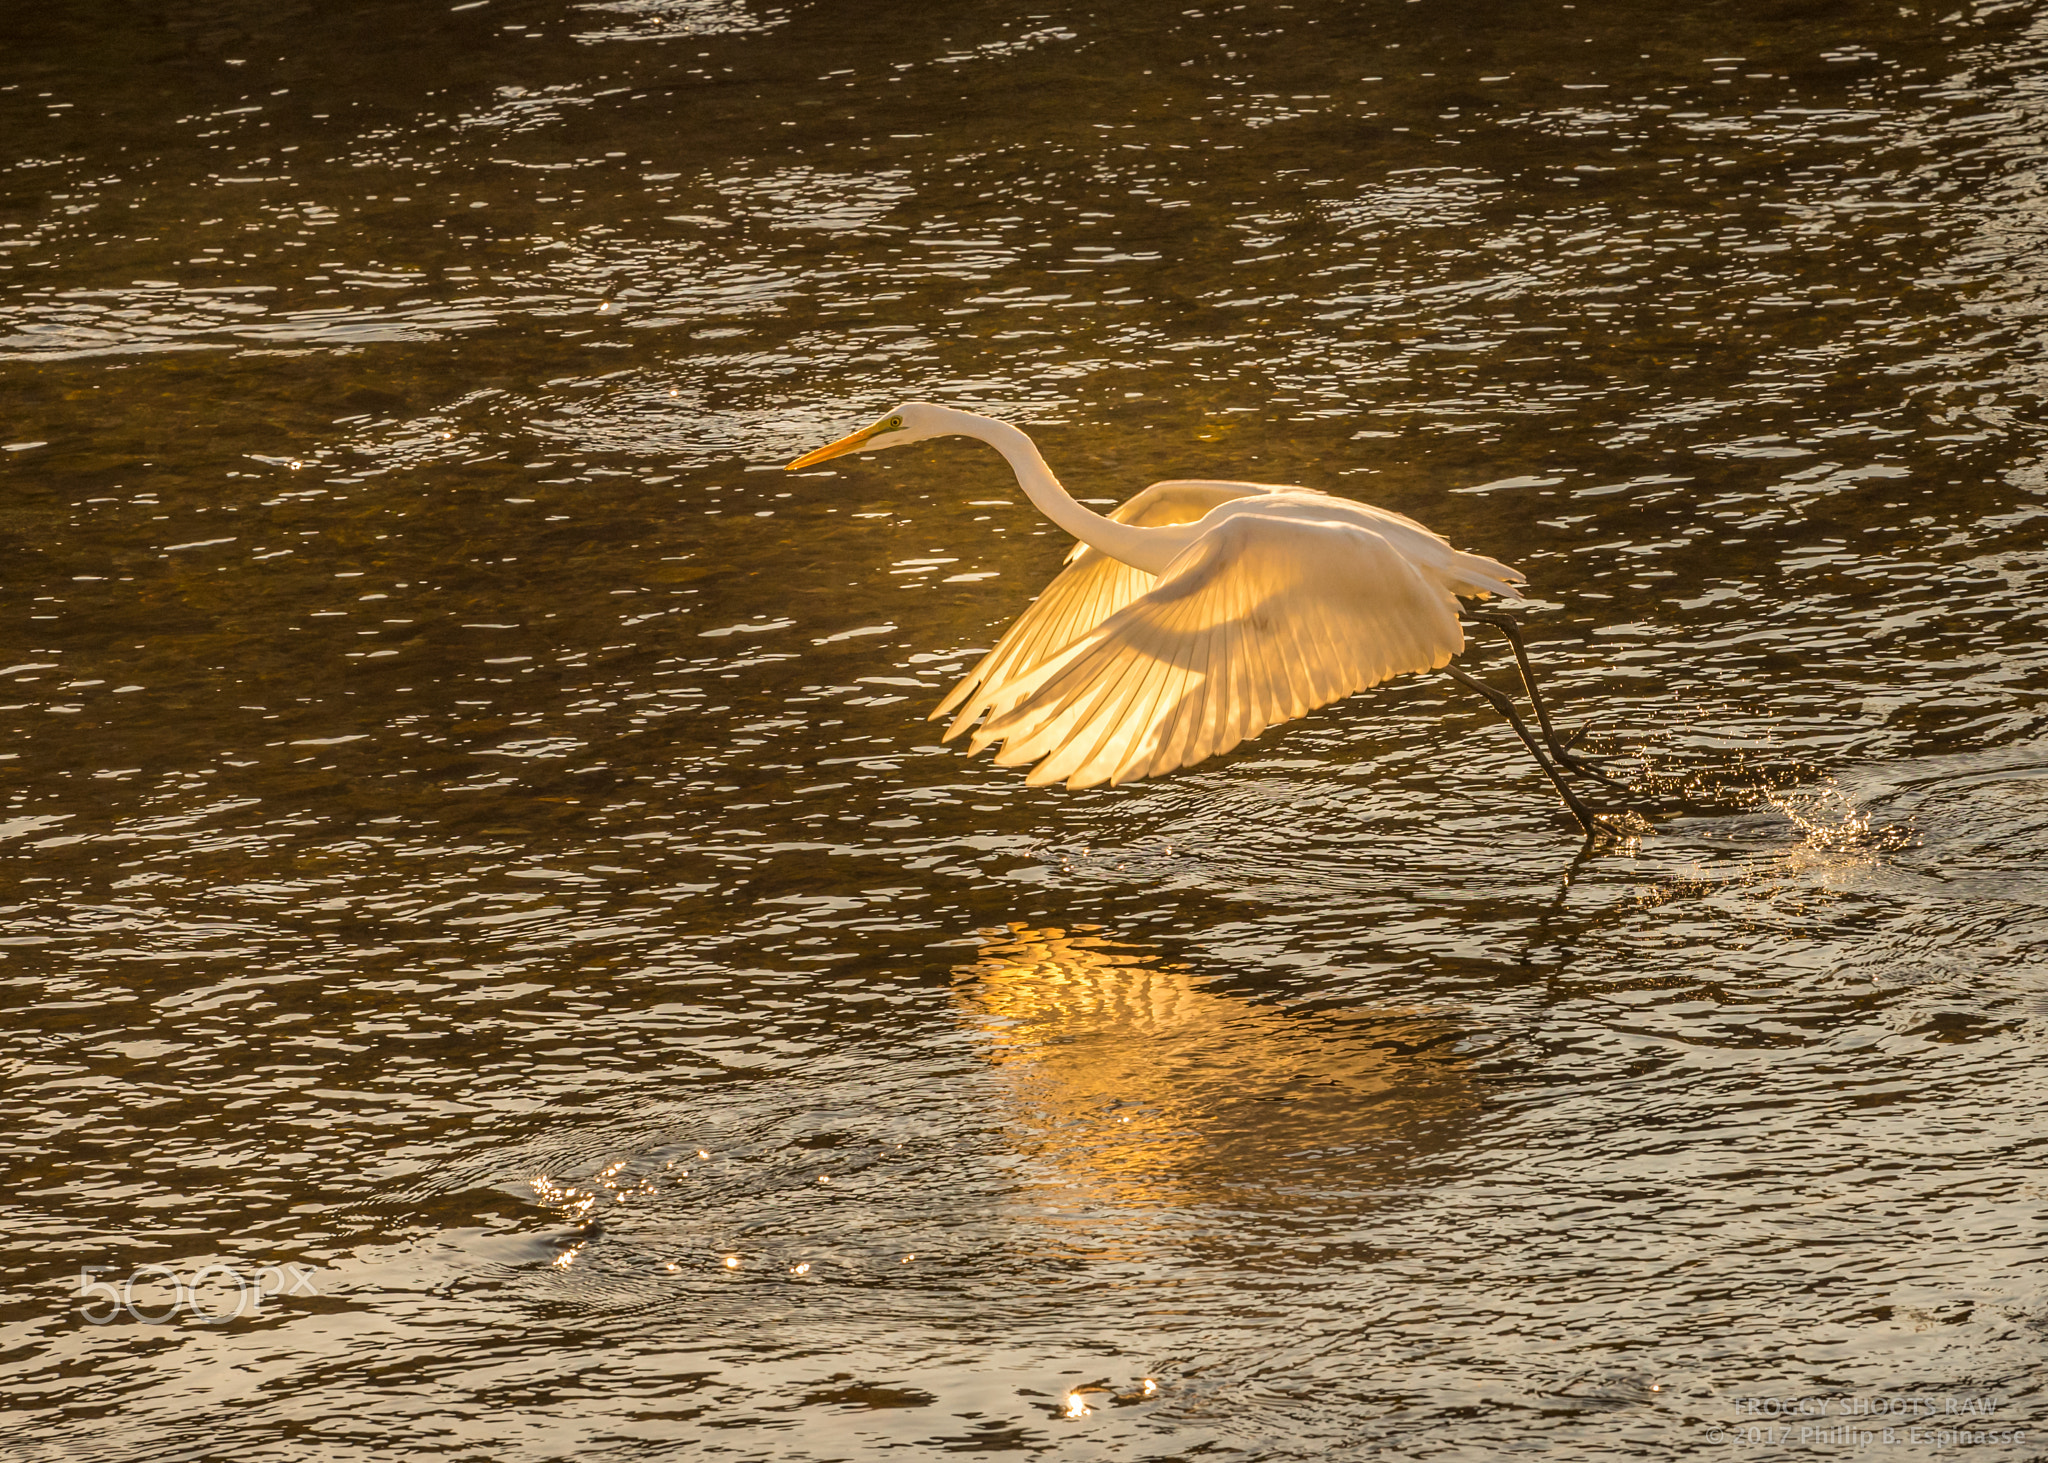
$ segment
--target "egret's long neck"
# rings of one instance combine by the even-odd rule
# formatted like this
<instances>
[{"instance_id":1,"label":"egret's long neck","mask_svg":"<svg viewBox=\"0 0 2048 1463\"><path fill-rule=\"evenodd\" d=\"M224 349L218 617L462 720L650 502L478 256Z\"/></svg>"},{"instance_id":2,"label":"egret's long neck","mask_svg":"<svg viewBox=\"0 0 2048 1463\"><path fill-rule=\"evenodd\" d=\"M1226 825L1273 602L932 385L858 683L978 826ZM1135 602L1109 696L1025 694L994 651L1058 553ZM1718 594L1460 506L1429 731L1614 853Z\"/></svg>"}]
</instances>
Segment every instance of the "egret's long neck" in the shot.
<instances>
[{"instance_id":1,"label":"egret's long neck","mask_svg":"<svg viewBox=\"0 0 2048 1463\"><path fill-rule=\"evenodd\" d=\"M1059 527L1089 545L1134 568L1157 576L1193 537L1184 527L1142 527L1119 523L1080 504L1061 485L1027 435L1004 422L970 413L948 412L957 421L956 432L983 440L1001 453L1011 466L1021 487L1037 508Z\"/></svg>"}]
</instances>

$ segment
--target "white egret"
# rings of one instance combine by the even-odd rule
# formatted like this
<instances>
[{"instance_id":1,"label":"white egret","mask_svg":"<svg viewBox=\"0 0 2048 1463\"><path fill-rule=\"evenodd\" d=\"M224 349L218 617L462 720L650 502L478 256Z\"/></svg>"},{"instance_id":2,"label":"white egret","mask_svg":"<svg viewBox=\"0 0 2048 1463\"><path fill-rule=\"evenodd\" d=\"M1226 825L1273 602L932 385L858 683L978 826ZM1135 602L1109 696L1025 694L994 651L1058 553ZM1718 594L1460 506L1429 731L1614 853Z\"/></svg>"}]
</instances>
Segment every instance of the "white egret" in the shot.
<instances>
[{"instance_id":1,"label":"white egret","mask_svg":"<svg viewBox=\"0 0 2048 1463\"><path fill-rule=\"evenodd\" d=\"M1454 549L1439 534L1400 514L1302 487L1228 481L1174 480L1152 484L1105 517L1073 499L1023 431L998 420L929 403L906 402L874 424L788 463L796 471L847 453L885 449L943 435L972 436L1002 453L1026 495L1052 522L1079 540L1060 574L931 714L956 713L945 737L971 731L970 753L1000 742L998 765L1032 765L1026 781L1079 788L1163 774L1229 750L1268 728L1402 674L1443 669L1506 715L1589 836L1595 820L1500 692L1447 664L1465 645L1458 600L1513 594L1525 576L1499 561ZM1555 738L1512 621L1474 614L1508 633L1547 744L1558 763L1591 772Z\"/></svg>"}]
</instances>

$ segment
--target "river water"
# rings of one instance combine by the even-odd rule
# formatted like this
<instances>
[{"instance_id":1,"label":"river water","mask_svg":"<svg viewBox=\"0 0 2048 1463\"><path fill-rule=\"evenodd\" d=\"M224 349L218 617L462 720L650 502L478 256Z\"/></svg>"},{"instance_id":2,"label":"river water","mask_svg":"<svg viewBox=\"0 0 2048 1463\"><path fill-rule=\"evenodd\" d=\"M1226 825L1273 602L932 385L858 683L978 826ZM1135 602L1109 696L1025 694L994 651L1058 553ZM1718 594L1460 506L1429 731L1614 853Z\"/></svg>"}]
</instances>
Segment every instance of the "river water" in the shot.
<instances>
[{"instance_id":1,"label":"river water","mask_svg":"<svg viewBox=\"0 0 2048 1463\"><path fill-rule=\"evenodd\" d=\"M2043 1034L2048 1034L2048 463L2043 432L2048 16L2038 5L1751 0L1710 7L1461 3L856 7L757 0L77 3L0 17L0 529L5 896L0 1338L10 1451L25 1458L854 1458L1010 1451L1102 1457L2048 1456ZM1055 571L1065 547L983 446L946 440L791 475L778 465L912 397L960 403L1024 424L1078 497L1111 501L1169 475L1305 482L1403 511L1531 576L1521 615L1562 717L1625 772L1651 834L1587 850L1507 729L1441 676L1396 680L1169 779L1073 794L942 746L924 712ZM1511 685L1497 641L1476 640L1463 663Z\"/></svg>"}]
</instances>

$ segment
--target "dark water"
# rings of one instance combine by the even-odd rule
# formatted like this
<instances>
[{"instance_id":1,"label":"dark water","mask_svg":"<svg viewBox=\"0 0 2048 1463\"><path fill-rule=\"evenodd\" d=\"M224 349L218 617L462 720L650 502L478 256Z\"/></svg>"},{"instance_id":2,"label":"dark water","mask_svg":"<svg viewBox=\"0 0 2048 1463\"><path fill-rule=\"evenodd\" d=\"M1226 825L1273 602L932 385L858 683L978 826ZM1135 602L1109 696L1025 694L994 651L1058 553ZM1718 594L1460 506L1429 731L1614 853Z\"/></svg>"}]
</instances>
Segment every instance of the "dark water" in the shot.
<instances>
[{"instance_id":1,"label":"dark water","mask_svg":"<svg viewBox=\"0 0 2048 1463\"><path fill-rule=\"evenodd\" d=\"M80 1L0 14L0 488L6 879L0 1450L28 1458L855 1457L1025 1450L1086 1457L2047 1456L2042 1034L2048 1031L2048 472L2043 429L2048 17L2034 4L1456 4L867 8L712 1L118 5ZM1655 835L1589 856L1508 733L1440 677L1393 682L1170 780L1068 794L939 746L923 712L1055 570L1064 547L985 448L946 441L788 476L777 465L909 396L979 407L1026 424L1079 497L1111 500L1166 475L1306 482L1401 510L1531 575L1525 622L1566 717L1630 770ZM147 1314L273 1292L237 1319L91 1320L90 1268ZM1965 1418L1992 1442L1908 1436Z\"/></svg>"}]
</instances>

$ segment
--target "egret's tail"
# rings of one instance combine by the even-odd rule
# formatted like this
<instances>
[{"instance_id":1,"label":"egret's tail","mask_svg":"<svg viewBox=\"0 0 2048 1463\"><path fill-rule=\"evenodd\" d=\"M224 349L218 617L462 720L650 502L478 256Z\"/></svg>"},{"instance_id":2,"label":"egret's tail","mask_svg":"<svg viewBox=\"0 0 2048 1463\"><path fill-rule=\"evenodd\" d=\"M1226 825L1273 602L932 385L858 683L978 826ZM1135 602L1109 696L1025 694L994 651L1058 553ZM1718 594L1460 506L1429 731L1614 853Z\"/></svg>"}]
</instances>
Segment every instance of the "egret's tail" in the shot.
<instances>
[{"instance_id":1,"label":"egret's tail","mask_svg":"<svg viewBox=\"0 0 2048 1463\"><path fill-rule=\"evenodd\" d=\"M1453 550L1449 562L1440 572L1445 587L1460 598L1480 598L1490 596L1519 597L1518 586L1526 584L1526 576L1516 569L1484 556Z\"/></svg>"}]
</instances>

